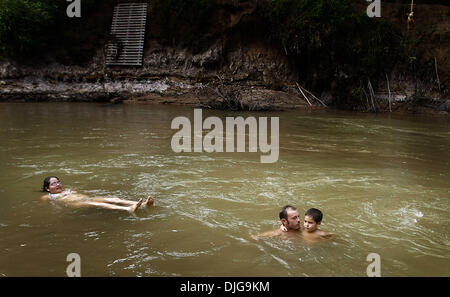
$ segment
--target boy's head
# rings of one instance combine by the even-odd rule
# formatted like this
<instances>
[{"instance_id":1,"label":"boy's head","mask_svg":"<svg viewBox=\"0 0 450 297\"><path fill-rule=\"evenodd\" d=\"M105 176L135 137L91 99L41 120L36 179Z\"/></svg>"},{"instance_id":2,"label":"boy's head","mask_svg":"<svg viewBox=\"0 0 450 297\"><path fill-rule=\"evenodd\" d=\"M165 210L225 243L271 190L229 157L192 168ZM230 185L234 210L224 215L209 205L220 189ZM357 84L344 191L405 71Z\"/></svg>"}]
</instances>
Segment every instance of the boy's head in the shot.
<instances>
[{"instance_id":1,"label":"boy's head","mask_svg":"<svg viewBox=\"0 0 450 297\"><path fill-rule=\"evenodd\" d=\"M279 214L279 217L282 223L287 229L291 229L298 230L300 229L300 221L299 214L296 208L292 206L288 205L285 205L281 210Z\"/></svg>"},{"instance_id":2,"label":"boy's head","mask_svg":"<svg viewBox=\"0 0 450 297\"><path fill-rule=\"evenodd\" d=\"M305 214L304 223L304 228L305 228L307 232L313 232L318 229L321 223L323 216L322 212L320 210L314 208L308 209Z\"/></svg>"}]
</instances>

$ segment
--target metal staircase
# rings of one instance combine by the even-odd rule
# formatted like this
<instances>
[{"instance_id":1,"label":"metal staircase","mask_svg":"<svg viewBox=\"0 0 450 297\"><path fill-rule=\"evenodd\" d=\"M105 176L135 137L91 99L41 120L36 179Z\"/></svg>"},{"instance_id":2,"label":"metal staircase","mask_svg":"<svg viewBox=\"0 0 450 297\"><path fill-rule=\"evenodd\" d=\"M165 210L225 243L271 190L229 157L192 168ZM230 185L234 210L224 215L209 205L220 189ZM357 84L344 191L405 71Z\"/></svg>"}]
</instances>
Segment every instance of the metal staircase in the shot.
<instances>
[{"instance_id":1,"label":"metal staircase","mask_svg":"<svg viewBox=\"0 0 450 297\"><path fill-rule=\"evenodd\" d=\"M147 14L147 3L119 3L114 9L113 19L110 34L110 39L107 45L106 54L106 65L109 66L117 65L126 66L142 66Z\"/></svg>"}]
</instances>

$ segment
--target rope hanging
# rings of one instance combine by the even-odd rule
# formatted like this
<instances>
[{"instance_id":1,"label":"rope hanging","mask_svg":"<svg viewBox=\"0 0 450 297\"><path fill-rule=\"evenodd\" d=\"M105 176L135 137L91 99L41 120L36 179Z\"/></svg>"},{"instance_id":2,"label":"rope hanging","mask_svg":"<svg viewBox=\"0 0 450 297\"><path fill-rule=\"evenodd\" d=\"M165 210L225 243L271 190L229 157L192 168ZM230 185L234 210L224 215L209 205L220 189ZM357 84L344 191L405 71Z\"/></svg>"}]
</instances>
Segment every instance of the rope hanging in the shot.
<instances>
[{"instance_id":1,"label":"rope hanging","mask_svg":"<svg viewBox=\"0 0 450 297\"><path fill-rule=\"evenodd\" d=\"M413 3L414 1L412 0L411 3L411 7L409 15L408 13L407 26L407 28L408 32L411 26L412 24L413 26L414 20L413 18L414 16L413 6L415 4Z\"/></svg>"}]
</instances>

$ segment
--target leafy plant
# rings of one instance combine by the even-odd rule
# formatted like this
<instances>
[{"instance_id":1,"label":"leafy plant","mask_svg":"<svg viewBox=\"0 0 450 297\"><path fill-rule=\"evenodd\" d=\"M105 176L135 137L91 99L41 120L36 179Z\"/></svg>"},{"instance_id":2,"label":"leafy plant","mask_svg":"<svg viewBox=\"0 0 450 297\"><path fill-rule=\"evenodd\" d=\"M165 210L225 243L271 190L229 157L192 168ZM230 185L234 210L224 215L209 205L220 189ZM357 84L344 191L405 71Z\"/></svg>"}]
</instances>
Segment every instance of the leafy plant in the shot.
<instances>
[{"instance_id":1,"label":"leafy plant","mask_svg":"<svg viewBox=\"0 0 450 297\"><path fill-rule=\"evenodd\" d=\"M69 18L66 14L66 9L69 3L64 1L56 0L0 0L0 56L24 62L43 57L50 52L54 58L79 63L83 62L94 53L93 46L89 45L87 41L91 32L84 32L83 27L89 19L89 14L96 10L101 0L81 0L82 18Z\"/></svg>"},{"instance_id":2,"label":"leafy plant","mask_svg":"<svg viewBox=\"0 0 450 297\"><path fill-rule=\"evenodd\" d=\"M357 15L354 11L349 0L267 0L262 13L271 26L270 38L280 44L299 70L300 79L321 89L325 89L330 86L330 82L334 81L337 85L336 90L344 96L350 94L353 83L358 89L360 77L366 79L390 72L396 66L403 64L406 68L409 55L410 45L406 38L390 22L370 18L365 14Z\"/></svg>"},{"instance_id":3,"label":"leafy plant","mask_svg":"<svg viewBox=\"0 0 450 297\"><path fill-rule=\"evenodd\" d=\"M21 55L25 55L33 52L42 50L49 42L49 36L47 33L54 24L52 16L52 11L53 7L44 2L37 1L17 0L0 0L0 51L3 55L16 57Z\"/></svg>"}]
</instances>

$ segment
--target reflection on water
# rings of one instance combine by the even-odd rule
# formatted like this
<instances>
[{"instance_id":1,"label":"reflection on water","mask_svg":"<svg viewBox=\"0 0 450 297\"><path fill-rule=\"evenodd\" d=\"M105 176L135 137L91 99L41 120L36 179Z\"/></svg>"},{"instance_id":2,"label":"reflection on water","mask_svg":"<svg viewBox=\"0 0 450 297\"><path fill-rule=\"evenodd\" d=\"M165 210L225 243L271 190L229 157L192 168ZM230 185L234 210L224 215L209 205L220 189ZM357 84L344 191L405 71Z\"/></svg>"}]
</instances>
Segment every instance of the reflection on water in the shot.
<instances>
[{"instance_id":1,"label":"reflection on water","mask_svg":"<svg viewBox=\"0 0 450 297\"><path fill-rule=\"evenodd\" d=\"M0 104L0 251L0 276L64 276L67 266L66 255L77 252L81 257L82 276L365 276L369 252L381 255L381 272L383 276L450 276L450 243L448 235L450 214L449 164L450 133L448 117L439 119L384 115L360 115L332 112L235 113L203 110L204 116L280 116L280 155L277 163L260 164L260 153L174 153L169 145L175 130L170 130L171 120L179 115L193 119L193 108L139 105L47 104ZM42 179L49 175L59 175L65 186L89 195L114 196L135 200L152 194L157 201L152 210L141 210L134 216L123 212L94 209L74 209L55 204L44 204L39 201ZM301 237L284 240L277 238L250 240L250 235L278 228L277 212L285 203L297 206L301 213L312 206L324 211L323 229L338 235L334 241L316 244L305 243Z\"/></svg>"}]
</instances>

